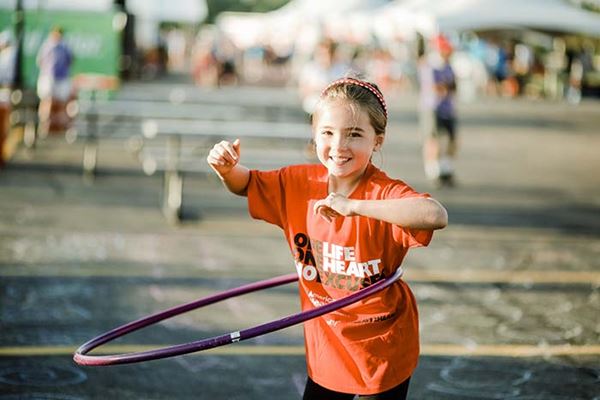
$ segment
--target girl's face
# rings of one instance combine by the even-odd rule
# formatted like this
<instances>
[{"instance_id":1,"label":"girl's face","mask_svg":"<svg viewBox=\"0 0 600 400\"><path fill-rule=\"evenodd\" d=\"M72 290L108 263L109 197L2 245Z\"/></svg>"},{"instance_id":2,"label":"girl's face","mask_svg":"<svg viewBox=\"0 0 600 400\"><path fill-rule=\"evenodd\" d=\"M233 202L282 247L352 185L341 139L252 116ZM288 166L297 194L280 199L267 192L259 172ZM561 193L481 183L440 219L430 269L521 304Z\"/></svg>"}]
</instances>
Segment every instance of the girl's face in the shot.
<instances>
[{"instance_id":1,"label":"girl's face","mask_svg":"<svg viewBox=\"0 0 600 400\"><path fill-rule=\"evenodd\" d=\"M317 155L322 164L327 167L330 176L343 180L347 180L351 183L360 179L369 163L374 150L378 150L383 141L383 135L377 135L372 126L367 112L357 106L353 107L346 101L339 100L331 102L326 102L318 114L313 127Z\"/></svg>"}]
</instances>

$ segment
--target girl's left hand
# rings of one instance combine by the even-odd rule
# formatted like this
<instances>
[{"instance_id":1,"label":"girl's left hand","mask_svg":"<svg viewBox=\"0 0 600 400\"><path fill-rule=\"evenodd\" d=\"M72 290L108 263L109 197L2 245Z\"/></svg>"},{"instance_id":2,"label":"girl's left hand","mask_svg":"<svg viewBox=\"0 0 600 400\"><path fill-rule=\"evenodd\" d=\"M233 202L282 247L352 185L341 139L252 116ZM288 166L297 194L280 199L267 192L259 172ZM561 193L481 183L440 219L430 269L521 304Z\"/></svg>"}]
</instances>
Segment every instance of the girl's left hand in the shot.
<instances>
[{"instance_id":1,"label":"girl's left hand","mask_svg":"<svg viewBox=\"0 0 600 400\"><path fill-rule=\"evenodd\" d=\"M317 201L314 205L313 210L315 214L318 214L330 223L335 218L341 216L351 216L355 215L352 209L352 200L349 199L342 195L332 192L324 199Z\"/></svg>"}]
</instances>

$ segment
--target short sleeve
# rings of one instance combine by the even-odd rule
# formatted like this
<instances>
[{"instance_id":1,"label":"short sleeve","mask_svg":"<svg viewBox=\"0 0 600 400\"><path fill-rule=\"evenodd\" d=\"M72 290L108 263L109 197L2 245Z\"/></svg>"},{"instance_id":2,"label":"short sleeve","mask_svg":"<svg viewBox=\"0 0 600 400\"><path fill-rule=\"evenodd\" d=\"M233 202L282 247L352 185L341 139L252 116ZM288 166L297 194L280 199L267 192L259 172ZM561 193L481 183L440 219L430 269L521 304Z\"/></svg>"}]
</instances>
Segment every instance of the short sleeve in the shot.
<instances>
[{"instance_id":1,"label":"short sleeve","mask_svg":"<svg viewBox=\"0 0 600 400\"><path fill-rule=\"evenodd\" d=\"M433 230L415 229L409 229L396 225L392 225L392 234L395 242L406 248L423 247L429 244L433 235ZM386 199L415 198L430 198L431 196L426 193L420 193L414 190L409 186L399 181L397 181L390 185L385 197Z\"/></svg>"},{"instance_id":2,"label":"short sleeve","mask_svg":"<svg viewBox=\"0 0 600 400\"><path fill-rule=\"evenodd\" d=\"M285 189L283 179L283 169L270 171L262 171L254 170L250 171L250 176L247 193L249 212L252 217L256 219L260 219L283 228L285 224Z\"/></svg>"}]
</instances>

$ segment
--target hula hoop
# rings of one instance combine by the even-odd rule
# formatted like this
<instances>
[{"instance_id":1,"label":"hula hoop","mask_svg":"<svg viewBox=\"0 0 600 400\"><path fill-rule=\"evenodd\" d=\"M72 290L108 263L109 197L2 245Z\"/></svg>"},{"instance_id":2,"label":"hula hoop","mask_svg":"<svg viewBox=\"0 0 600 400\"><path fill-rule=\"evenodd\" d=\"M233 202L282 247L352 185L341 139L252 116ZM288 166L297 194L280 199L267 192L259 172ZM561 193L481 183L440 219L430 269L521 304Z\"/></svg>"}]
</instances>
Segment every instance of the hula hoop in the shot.
<instances>
[{"instance_id":1,"label":"hula hoop","mask_svg":"<svg viewBox=\"0 0 600 400\"><path fill-rule=\"evenodd\" d=\"M256 282L231 289L153 314L123 325L107 332L81 345L76 351L73 358L77 364L88 366L104 366L134 363L176 356L222 346L252 338L292 326L334 311L359 301L388 287L401 278L403 271L400 266L393 275L355 293L322 306L265 323L246 329L187 343L150 350L130 353L99 356L87 355L91 350L134 331L192 310L248 293L290 283L298 280L298 275L294 273Z\"/></svg>"}]
</instances>

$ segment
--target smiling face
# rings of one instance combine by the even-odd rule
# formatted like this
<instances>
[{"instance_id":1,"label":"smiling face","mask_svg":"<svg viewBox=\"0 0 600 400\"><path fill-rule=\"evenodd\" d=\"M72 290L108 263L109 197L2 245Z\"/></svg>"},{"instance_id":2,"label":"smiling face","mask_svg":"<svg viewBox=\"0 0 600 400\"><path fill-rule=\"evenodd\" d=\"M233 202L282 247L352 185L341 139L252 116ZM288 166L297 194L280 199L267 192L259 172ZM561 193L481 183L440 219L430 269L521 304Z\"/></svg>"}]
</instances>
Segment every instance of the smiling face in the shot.
<instances>
[{"instance_id":1,"label":"smiling face","mask_svg":"<svg viewBox=\"0 0 600 400\"><path fill-rule=\"evenodd\" d=\"M369 163L374 150L378 150L383 142L383 134L376 134L370 121L368 113L361 107L357 106L346 100L332 100L325 103L313 122L313 129L317 155L322 164L327 167L331 181L336 185L350 186L358 182L364 173Z\"/></svg>"}]
</instances>

